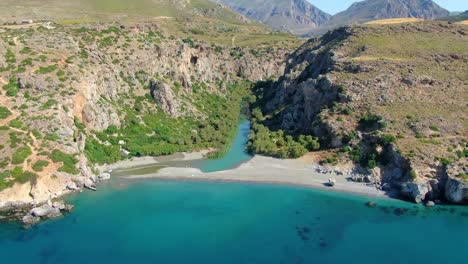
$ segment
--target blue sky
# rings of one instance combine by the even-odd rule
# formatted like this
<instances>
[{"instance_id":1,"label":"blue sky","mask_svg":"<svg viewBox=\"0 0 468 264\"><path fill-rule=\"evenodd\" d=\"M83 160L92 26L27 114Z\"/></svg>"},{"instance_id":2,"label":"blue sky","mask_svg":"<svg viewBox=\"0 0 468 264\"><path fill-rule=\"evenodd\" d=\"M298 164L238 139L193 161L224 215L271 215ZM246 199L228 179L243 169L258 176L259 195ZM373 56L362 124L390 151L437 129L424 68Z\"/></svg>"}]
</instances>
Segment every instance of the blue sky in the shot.
<instances>
[{"instance_id":1,"label":"blue sky","mask_svg":"<svg viewBox=\"0 0 468 264\"><path fill-rule=\"evenodd\" d=\"M353 2L357 2L359 0L307 0L322 10L330 14L334 14L338 12L342 11L348 8ZM438 4L444 8L450 11L463 11L468 10L468 0L433 0Z\"/></svg>"}]
</instances>

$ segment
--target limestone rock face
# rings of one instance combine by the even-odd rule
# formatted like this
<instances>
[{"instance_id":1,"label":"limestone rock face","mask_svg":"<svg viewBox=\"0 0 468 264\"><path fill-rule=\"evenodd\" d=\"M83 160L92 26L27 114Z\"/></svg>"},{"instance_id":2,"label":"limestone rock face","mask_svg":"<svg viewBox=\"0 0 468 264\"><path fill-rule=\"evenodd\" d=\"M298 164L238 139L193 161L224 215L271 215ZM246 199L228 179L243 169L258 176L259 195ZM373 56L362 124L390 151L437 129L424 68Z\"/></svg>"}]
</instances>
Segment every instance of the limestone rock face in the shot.
<instances>
[{"instance_id":1,"label":"limestone rock face","mask_svg":"<svg viewBox=\"0 0 468 264\"><path fill-rule=\"evenodd\" d=\"M150 89L151 95L156 104L165 112L172 116L177 117L181 115L180 110L179 112L180 103L176 96L170 87L166 84L162 82L156 81L150 81Z\"/></svg>"},{"instance_id":2,"label":"limestone rock face","mask_svg":"<svg viewBox=\"0 0 468 264\"><path fill-rule=\"evenodd\" d=\"M446 184L445 189L445 196L448 201L455 203L459 203L468 204L468 184L467 182L460 179L449 177Z\"/></svg>"},{"instance_id":3,"label":"limestone rock face","mask_svg":"<svg viewBox=\"0 0 468 264\"><path fill-rule=\"evenodd\" d=\"M426 195L432 190L430 185L426 182L422 181L417 181L419 182L407 182L402 184L401 189L401 193L409 198L414 200L416 203L420 203L424 201L426 199Z\"/></svg>"},{"instance_id":4,"label":"limestone rock face","mask_svg":"<svg viewBox=\"0 0 468 264\"><path fill-rule=\"evenodd\" d=\"M35 217L47 217L45 216L51 217L60 214L60 209L56 208L51 205L47 204L44 204L44 205L34 208L30 211L30 214Z\"/></svg>"}]
</instances>

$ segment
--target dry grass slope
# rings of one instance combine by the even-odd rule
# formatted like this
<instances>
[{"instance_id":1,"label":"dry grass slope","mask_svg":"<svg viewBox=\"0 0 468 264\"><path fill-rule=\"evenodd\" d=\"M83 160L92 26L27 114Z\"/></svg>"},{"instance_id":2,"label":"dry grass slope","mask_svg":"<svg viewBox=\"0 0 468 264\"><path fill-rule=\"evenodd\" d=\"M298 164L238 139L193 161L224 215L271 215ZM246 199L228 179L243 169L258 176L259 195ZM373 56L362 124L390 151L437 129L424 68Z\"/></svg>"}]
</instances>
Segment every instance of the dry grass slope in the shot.
<instances>
[{"instance_id":1,"label":"dry grass slope","mask_svg":"<svg viewBox=\"0 0 468 264\"><path fill-rule=\"evenodd\" d=\"M370 25L380 25L393 24L408 23L412 23L425 21L424 19L416 18L391 18L393 19L388 19L376 20L365 23L365 24Z\"/></svg>"}]
</instances>

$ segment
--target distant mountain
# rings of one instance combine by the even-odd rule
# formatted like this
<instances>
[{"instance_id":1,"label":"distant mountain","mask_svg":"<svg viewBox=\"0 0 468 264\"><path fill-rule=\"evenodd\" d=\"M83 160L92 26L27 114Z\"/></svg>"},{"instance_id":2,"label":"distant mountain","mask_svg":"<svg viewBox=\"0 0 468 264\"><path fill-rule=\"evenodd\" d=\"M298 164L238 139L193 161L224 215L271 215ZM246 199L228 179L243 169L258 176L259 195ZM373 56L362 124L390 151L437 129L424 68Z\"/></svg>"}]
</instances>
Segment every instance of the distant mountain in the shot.
<instances>
[{"instance_id":1,"label":"distant mountain","mask_svg":"<svg viewBox=\"0 0 468 264\"><path fill-rule=\"evenodd\" d=\"M223 4L232 9L247 16L248 17L264 23L276 29L285 30L297 35L303 35L309 33L329 20L331 16L311 4L306 0L211 0L211 1Z\"/></svg>"},{"instance_id":2,"label":"distant mountain","mask_svg":"<svg viewBox=\"0 0 468 264\"><path fill-rule=\"evenodd\" d=\"M438 5L431 0L364 0L366 1L357 2L351 5L348 9L333 16L324 26L327 29L333 28L339 26L353 24L358 24L374 20L393 18L420 18L432 20L443 17L449 16L449 12Z\"/></svg>"},{"instance_id":3,"label":"distant mountain","mask_svg":"<svg viewBox=\"0 0 468 264\"><path fill-rule=\"evenodd\" d=\"M464 12L461 12L460 14L448 16L448 17L439 18L438 20L452 22L458 22L468 20L468 10Z\"/></svg>"}]
</instances>

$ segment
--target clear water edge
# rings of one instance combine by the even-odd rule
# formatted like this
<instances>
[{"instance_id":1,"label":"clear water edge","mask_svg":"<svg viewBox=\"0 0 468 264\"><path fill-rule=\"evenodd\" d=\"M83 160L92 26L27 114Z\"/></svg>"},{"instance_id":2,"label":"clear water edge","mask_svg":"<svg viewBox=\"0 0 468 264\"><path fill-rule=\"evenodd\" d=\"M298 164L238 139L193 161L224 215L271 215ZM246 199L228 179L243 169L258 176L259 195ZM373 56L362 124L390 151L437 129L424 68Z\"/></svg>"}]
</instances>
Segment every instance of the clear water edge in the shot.
<instances>
[{"instance_id":1,"label":"clear water edge","mask_svg":"<svg viewBox=\"0 0 468 264\"><path fill-rule=\"evenodd\" d=\"M99 186L99 192L88 191L68 197L68 201L76 205L76 211L64 217L45 222L29 230L21 230L16 223L0 225L0 253L3 259L16 263L87 263L91 262L136 263L270 263L392 263L399 262L452 263L465 261L464 249L468 248L468 211L466 207L454 207L450 206L427 208L396 200L372 198L378 206L370 208L364 205L370 198L352 194L290 186L263 184L145 180L132 181L115 178ZM194 163L206 172L232 167L249 158L244 149L249 125L243 123L230 152L220 161L198 161Z\"/></svg>"}]
</instances>

